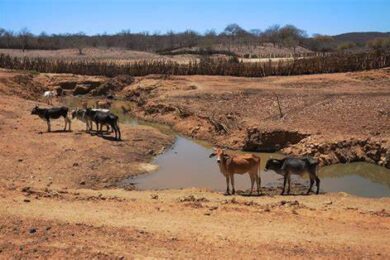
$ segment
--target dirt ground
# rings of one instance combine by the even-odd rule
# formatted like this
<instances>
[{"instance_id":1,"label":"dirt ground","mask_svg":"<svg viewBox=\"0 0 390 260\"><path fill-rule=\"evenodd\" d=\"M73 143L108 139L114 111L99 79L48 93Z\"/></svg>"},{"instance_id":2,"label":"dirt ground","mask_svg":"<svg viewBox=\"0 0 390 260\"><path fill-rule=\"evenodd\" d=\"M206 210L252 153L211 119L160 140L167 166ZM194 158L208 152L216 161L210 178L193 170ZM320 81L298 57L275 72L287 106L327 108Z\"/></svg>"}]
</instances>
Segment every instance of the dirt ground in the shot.
<instances>
[{"instance_id":1,"label":"dirt ground","mask_svg":"<svg viewBox=\"0 0 390 260\"><path fill-rule=\"evenodd\" d=\"M48 87L38 84L16 84L13 77L21 74L1 71L0 76L0 217L0 258L116 258L257 258L286 257L349 258L353 257L389 259L390 255L390 198L375 199L361 198L340 193L305 196L263 196L259 197L227 196L207 190L195 189L152 191L132 191L115 188L114 184L125 176L140 174L149 170L152 156L159 153L173 142L172 138L151 127L121 125L124 141L118 142L84 133L84 124L73 121L72 132L62 132L46 133L46 123L30 114L31 109L36 103L34 93ZM181 96L195 98L198 92L215 91L205 84L212 78L201 83L198 79L196 88L186 87L175 94L168 91L159 98L172 101ZM58 120L53 125L53 130L63 129L63 120ZM229 103L228 99L215 106L211 101L208 105L219 109ZM367 118L367 126L379 126L379 121ZM194 102L193 106L203 111L206 104ZM380 132L385 138L388 134L388 125ZM373 96L378 103L382 95ZM381 86L378 91L386 92L386 88ZM141 82L157 80L144 78Z\"/></svg>"}]
</instances>

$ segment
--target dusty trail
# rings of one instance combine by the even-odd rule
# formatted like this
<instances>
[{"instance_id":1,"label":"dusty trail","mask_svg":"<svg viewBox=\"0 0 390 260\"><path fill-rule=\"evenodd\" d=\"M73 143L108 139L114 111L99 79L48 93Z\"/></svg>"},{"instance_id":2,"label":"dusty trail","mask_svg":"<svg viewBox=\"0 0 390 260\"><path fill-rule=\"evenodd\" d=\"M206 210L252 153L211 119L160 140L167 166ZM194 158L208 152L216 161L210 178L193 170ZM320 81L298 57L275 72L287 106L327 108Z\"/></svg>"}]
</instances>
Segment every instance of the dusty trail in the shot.
<instances>
[{"instance_id":1,"label":"dusty trail","mask_svg":"<svg viewBox=\"0 0 390 260\"><path fill-rule=\"evenodd\" d=\"M144 192L112 190L93 191L89 190L45 191L33 190L26 193L15 191L6 191L7 196L0 199L1 204L5 206L1 212L1 216L4 220L2 246L9 244L8 249L25 246L19 253L23 255L35 250L42 250L41 245L48 249L47 256L63 253L73 248L75 255L81 252L87 256L110 255L166 257L206 256L213 257L249 257L255 255L304 256L308 254L318 257L354 256L369 257L389 257L388 236L383 236L390 230L389 211L389 199L378 200L355 198L342 194L312 196L262 197L264 198L225 197L218 194L195 190ZM38 232L30 234L30 228L35 228ZM115 241L109 241L112 235ZM31 202L24 202L27 198ZM57 242L62 245L58 248Z\"/></svg>"}]
</instances>

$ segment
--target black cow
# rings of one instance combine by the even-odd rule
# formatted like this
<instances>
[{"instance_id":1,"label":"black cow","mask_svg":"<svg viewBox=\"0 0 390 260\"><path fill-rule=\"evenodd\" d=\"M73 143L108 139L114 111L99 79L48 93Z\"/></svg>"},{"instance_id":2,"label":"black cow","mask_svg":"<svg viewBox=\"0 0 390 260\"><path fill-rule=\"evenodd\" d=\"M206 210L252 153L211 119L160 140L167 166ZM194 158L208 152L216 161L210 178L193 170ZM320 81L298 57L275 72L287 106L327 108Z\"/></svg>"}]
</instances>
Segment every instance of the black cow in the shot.
<instances>
[{"instance_id":1,"label":"black cow","mask_svg":"<svg viewBox=\"0 0 390 260\"><path fill-rule=\"evenodd\" d=\"M291 193L290 192L291 180L291 174L301 175L307 172L310 178L310 186L307 192L308 195L312 191L312 187L315 180L317 188L316 194L320 193L319 192L320 186L320 180L317 175L318 161L317 161L310 157L300 158L287 157L281 160L275 159L269 159L266 164L265 171L272 170L279 174L284 176L284 184L283 189L281 195L283 195L285 191L286 183L288 180L288 187L287 194Z\"/></svg>"},{"instance_id":2,"label":"black cow","mask_svg":"<svg viewBox=\"0 0 390 260\"><path fill-rule=\"evenodd\" d=\"M68 124L69 124L69 131L71 131L71 121L68 116L68 108L66 107L62 107L44 108L40 108L37 106L32 110L31 114L33 115L37 115L42 119L46 121L48 126L48 132L52 131L51 130L50 120L53 119L57 119L61 117L63 117L65 121L65 125L64 130L65 132Z\"/></svg>"},{"instance_id":3,"label":"black cow","mask_svg":"<svg viewBox=\"0 0 390 260\"><path fill-rule=\"evenodd\" d=\"M88 108L87 108L85 114L87 118L87 120L93 121L97 125L97 129L98 133L102 133L102 126L105 125L110 125L113 130L114 130L115 134L115 139L117 140L121 140L121 134L120 129L118 125L118 116L117 116L110 112L106 112L98 111Z\"/></svg>"}]
</instances>

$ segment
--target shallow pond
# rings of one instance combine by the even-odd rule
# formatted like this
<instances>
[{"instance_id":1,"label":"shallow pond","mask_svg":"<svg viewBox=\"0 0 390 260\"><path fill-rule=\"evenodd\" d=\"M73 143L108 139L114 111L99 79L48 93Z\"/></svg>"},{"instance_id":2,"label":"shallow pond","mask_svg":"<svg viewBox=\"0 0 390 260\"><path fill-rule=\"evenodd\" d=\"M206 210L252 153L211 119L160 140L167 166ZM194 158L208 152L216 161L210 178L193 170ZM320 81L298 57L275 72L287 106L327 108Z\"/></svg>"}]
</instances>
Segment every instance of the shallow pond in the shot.
<instances>
[{"instance_id":1,"label":"shallow pond","mask_svg":"<svg viewBox=\"0 0 390 260\"><path fill-rule=\"evenodd\" d=\"M225 191L226 188L225 179L219 171L215 158L210 159L208 156L212 152L212 148L206 145L178 135L176 141L172 148L156 158L153 163L157 164L160 167L154 172L128 180L136 185L138 189L159 189L196 187L219 191ZM341 191L356 195L368 197L379 197L390 196L390 170L373 164L360 163L340 164L324 167L320 169L319 174L321 181L321 191L326 192L337 192ZM271 187L277 187L282 185L282 177L273 172L267 172L261 171L262 186ZM237 190L248 190L250 186L249 176L247 175L235 175L235 185ZM277 158L283 157L281 154L259 153L261 160L261 169L264 169L265 163L270 157ZM301 178L297 176L293 176L292 185L298 183L308 185L308 177Z\"/></svg>"}]
</instances>

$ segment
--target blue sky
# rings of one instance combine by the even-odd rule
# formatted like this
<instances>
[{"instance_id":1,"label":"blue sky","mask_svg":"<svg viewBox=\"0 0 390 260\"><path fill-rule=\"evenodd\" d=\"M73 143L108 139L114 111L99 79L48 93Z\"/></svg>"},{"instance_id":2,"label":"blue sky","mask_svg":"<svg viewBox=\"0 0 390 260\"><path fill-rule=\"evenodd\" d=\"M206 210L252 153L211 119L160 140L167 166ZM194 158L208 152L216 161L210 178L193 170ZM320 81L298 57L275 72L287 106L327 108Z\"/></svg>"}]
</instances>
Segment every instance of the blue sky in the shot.
<instances>
[{"instance_id":1,"label":"blue sky","mask_svg":"<svg viewBox=\"0 0 390 260\"><path fill-rule=\"evenodd\" d=\"M379 31L386 32L390 31L390 0L276 0L162 0L77 0L0 0L0 27L16 31L26 26L32 33L39 33L43 31L48 33L83 32L88 34L105 33L115 33L127 28L133 32L145 31L165 33L169 30L180 31L191 29L202 32L208 29L214 29L219 33L228 23L237 23L246 29L264 29L271 24L293 24L309 33L335 34L353 31Z\"/></svg>"}]
</instances>

